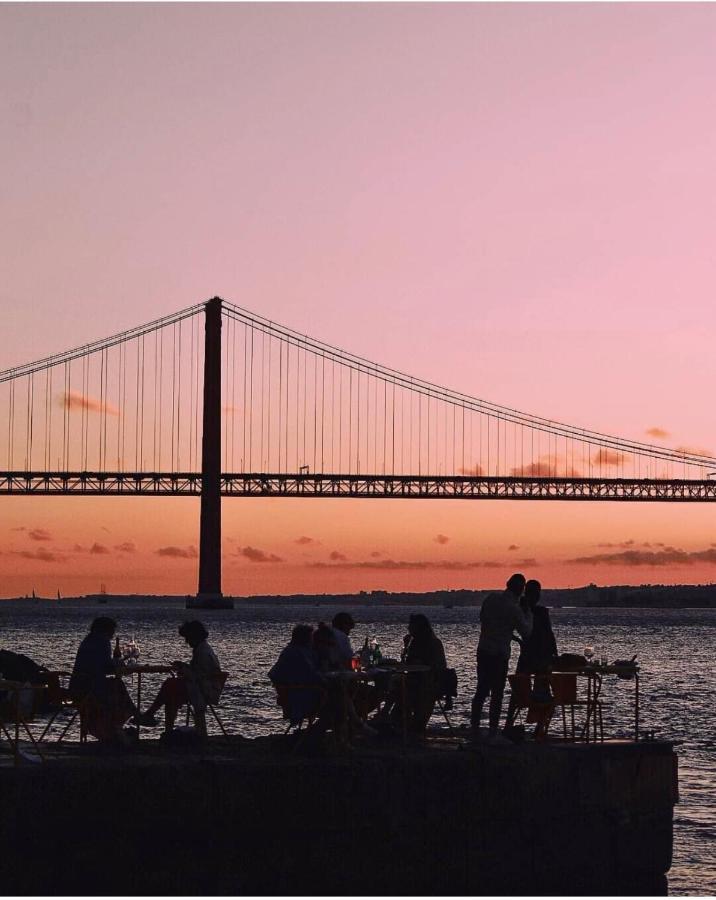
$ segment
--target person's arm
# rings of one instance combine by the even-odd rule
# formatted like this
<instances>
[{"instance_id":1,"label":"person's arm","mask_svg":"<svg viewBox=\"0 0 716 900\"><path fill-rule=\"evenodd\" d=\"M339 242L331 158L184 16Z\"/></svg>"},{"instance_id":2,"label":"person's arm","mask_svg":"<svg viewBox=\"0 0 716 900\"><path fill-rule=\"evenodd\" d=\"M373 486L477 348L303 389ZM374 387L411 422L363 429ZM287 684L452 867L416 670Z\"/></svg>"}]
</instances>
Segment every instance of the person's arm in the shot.
<instances>
[{"instance_id":1,"label":"person's arm","mask_svg":"<svg viewBox=\"0 0 716 900\"><path fill-rule=\"evenodd\" d=\"M528 638L532 632L533 624L533 616L531 611L522 607L520 603L516 601L514 607L513 618L513 627L523 639Z\"/></svg>"},{"instance_id":2,"label":"person's arm","mask_svg":"<svg viewBox=\"0 0 716 900\"><path fill-rule=\"evenodd\" d=\"M112 645L110 640L102 641L100 648L98 648L98 658L100 669L104 674L112 674L117 671L118 663L113 659L112 652Z\"/></svg>"}]
</instances>

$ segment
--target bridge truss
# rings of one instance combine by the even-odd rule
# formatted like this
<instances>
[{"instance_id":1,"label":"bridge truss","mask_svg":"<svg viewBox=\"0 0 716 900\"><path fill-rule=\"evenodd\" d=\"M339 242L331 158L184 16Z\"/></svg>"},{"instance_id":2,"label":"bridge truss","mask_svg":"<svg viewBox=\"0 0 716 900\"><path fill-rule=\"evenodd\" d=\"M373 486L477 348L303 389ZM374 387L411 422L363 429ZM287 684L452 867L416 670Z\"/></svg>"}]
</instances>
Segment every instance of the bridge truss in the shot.
<instances>
[{"instance_id":1,"label":"bridge truss","mask_svg":"<svg viewBox=\"0 0 716 900\"><path fill-rule=\"evenodd\" d=\"M669 480L630 479L568 478L387 476L235 473L221 475L220 494L225 497L373 498L394 499L480 499L675 502L700 502L716 500L716 480L673 479ZM46 473L0 472L0 495L135 496L200 496L202 489L201 472L182 473L50 472Z\"/></svg>"}]
</instances>

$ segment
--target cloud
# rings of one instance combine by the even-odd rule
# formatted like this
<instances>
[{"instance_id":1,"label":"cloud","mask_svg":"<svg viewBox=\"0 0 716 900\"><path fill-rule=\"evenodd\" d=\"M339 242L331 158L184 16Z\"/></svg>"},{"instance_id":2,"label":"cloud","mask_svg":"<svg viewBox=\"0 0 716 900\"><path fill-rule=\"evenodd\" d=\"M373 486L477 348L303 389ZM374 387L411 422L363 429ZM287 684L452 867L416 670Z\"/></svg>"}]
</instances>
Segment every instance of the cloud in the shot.
<instances>
[{"instance_id":1,"label":"cloud","mask_svg":"<svg viewBox=\"0 0 716 900\"><path fill-rule=\"evenodd\" d=\"M565 560L569 564L613 565L629 566L633 567L646 566L692 565L698 562L716 563L716 547L698 551L688 551L670 546L666 546L659 550L627 550L617 553L592 555Z\"/></svg>"},{"instance_id":2,"label":"cloud","mask_svg":"<svg viewBox=\"0 0 716 900\"><path fill-rule=\"evenodd\" d=\"M538 561L534 558L525 558L518 561L517 564L521 566L528 567L539 567Z\"/></svg>"},{"instance_id":3,"label":"cloud","mask_svg":"<svg viewBox=\"0 0 716 900\"><path fill-rule=\"evenodd\" d=\"M477 464L470 468L459 468L457 474L470 477L482 477L486 474L482 467L478 464Z\"/></svg>"},{"instance_id":4,"label":"cloud","mask_svg":"<svg viewBox=\"0 0 716 900\"><path fill-rule=\"evenodd\" d=\"M507 551L515 551L519 549L519 546L515 544L510 544L507 549L509 550Z\"/></svg>"},{"instance_id":5,"label":"cloud","mask_svg":"<svg viewBox=\"0 0 716 900\"><path fill-rule=\"evenodd\" d=\"M510 475L514 477L567 477L576 478L581 477L581 472L577 469L564 457L544 455L537 460L521 466L515 467L510 470Z\"/></svg>"},{"instance_id":6,"label":"cloud","mask_svg":"<svg viewBox=\"0 0 716 900\"><path fill-rule=\"evenodd\" d=\"M50 563L54 562L61 563L65 562L64 558L58 556L54 553L40 547L37 551L16 551L16 555L26 559L35 560Z\"/></svg>"},{"instance_id":7,"label":"cloud","mask_svg":"<svg viewBox=\"0 0 716 900\"><path fill-rule=\"evenodd\" d=\"M14 527L10 529L11 531L16 532L23 532L27 530L28 529L24 526L20 526L18 527Z\"/></svg>"},{"instance_id":8,"label":"cloud","mask_svg":"<svg viewBox=\"0 0 716 900\"><path fill-rule=\"evenodd\" d=\"M60 402L63 407L67 409L84 409L90 412L95 412L99 413L104 412L109 415L115 416L119 416L119 410L111 404L104 403L94 398L83 395L75 391L70 391L62 394L60 398Z\"/></svg>"},{"instance_id":9,"label":"cloud","mask_svg":"<svg viewBox=\"0 0 716 900\"><path fill-rule=\"evenodd\" d=\"M293 541L295 544L306 546L318 543L316 540L311 537L303 535Z\"/></svg>"},{"instance_id":10,"label":"cloud","mask_svg":"<svg viewBox=\"0 0 716 900\"><path fill-rule=\"evenodd\" d=\"M36 528L38 529L33 529L28 532L28 535L31 540L36 541L45 542L51 540L51 534L46 529Z\"/></svg>"},{"instance_id":11,"label":"cloud","mask_svg":"<svg viewBox=\"0 0 716 900\"><path fill-rule=\"evenodd\" d=\"M439 533L433 539L433 541L441 545L444 545L448 543L450 539L449 537L443 534Z\"/></svg>"},{"instance_id":12,"label":"cloud","mask_svg":"<svg viewBox=\"0 0 716 900\"><path fill-rule=\"evenodd\" d=\"M89 553L93 555L106 555L110 553L110 550L104 545L94 542L90 548Z\"/></svg>"},{"instance_id":13,"label":"cloud","mask_svg":"<svg viewBox=\"0 0 716 900\"><path fill-rule=\"evenodd\" d=\"M173 546L166 546L158 549L156 552L159 556L171 558L193 559L197 558L197 551L195 547L191 546L184 548Z\"/></svg>"},{"instance_id":14,"label":"cloud","mask_svg":"<svg viewBox=\"0 0 716 900\"><path fill-rule=\"evenodd\" d=\"M684 456L699 456L712 457L713 455L711 451L707 449L690 446L679 446L674 449L674 453Z\"/></svg>"},{"instance_id":15,"label":"cloud","mask_svg":"<svg viewBox=\"0 0 716 900\"><path fill-rule=\"evenodd\" d=\"M323 562L316 562L308 564L310 568L334 569L365 569L383 571L429 570L466 571L481 568L502 568L505 564L491 561L483 562L446 561L413 561L384 559L382 560L368 560L364 561L327 563Z\"/></svg>"},{"instance_id":16,"label":"cloud","mask_svg":"<svg viewBox=\"0 0 716 900\"><path fill-rule=\"evenodd\" d=\"M621 464L629 459L629 455L606 448L601 447L593 456L593 464L598 465L615 466Z\"/></svg>"},{"instance_id":17,"label":"cloud","mask_svg":"<svg viewBox=\"0 0 716 900\"><path fill-rule=\"evenodd\" d=\"M610 542L599 543L596 545L598 548L609 549L617 548L626 549L633 547L635 545L635 541L632 539L628 540L614 543Z\"/></svg>"},{"instance_id":18,"label":"cloud","mask_svg":"<svg viewBox=\"0 0 716 900\"><path fill-rule=\"evenodd\" d=\"M374 558L378 558L382 556L382 552L378 551L373 551L370 553L370 557ZM713 545L716 546L716 544Z\"/></svg>"},{"instance_id":19,"label":"cloud","mask_svg":"<svg viewBox=\"0 0 716 900\"><path fill-rule=\"evenodd\" d=\"M238 549L237 554L247 558L250 562L257 563L279 563L283 562L283 559L272 553L266 553L265 551L249 546Z\"/></svg>"},{"instance_id":20,"label":"cloud","mask_svg":"<svg viewBox=\"0 0 716 900\"><path fill-rule=\"evenodd\" d=\"M329 555L329 559L333 561L343 561L347 560L347 556L339 551L332 551Z\"/></svg>"},{"instance_id":21,"label":"cloud","mask_svg":"<svg viewBox=\"0 0 716 900\"><path fill-rule=\"evenodd\" d=\"M136 553L136 546L134 542L130 541L127 541L114 546L115 550L122 553Z\"/></svg>"},{"instance_id":22,"label":"cloud","mask_svg":"<svg viewBox=\"0 0 716 900\"><path fill-rule=\"evenodd\" d=\"M670 433L662 428L655 426L646 429L645 433L649 436L658 439L665 439L670 437Z\"/></svg>"}]
</instances>

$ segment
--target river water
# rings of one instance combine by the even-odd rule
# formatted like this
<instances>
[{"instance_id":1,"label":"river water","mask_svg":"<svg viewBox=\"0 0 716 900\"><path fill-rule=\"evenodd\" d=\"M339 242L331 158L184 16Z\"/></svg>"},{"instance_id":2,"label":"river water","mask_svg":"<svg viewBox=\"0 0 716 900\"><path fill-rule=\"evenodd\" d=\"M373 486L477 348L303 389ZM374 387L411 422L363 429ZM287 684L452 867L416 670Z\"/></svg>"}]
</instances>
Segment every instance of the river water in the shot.
<instances>
[{"instance_id":1,"label":"river water","mask_svg":"<svg viewBox=\"0 0 716 900\"><path fill-rule=\"evenodd\" d=\"M716 893L716 860L713 850L716 833L716 754L714 750L714 691L716 680L712 667L716 654L716 610L618 610L553 609L551 615L560 651L580 652L589 644L612 659L637 655L641 666L642 728L654 728L658 737L680 741L680 802L675 811L674 863L668 879L671 895L707 895ZM120 641L134 637L141 650L141 663L160 663L187 657L188 649L177 633L178 624L197 615L184 609L183 601L138 598L101 604L91 601L30 602L0 601L0 647L26 653L49 668L71 668L77 646L95 615L110 615L118 621ZM298 622L330 621L337 606L245 605L234 610L201 614L223 667L231 676L222 699L222 716L226 724L246 736L270 733L283 727L266 673L289 638L292 625ZM458 671L459 692L454 715L455 724L468 720L470 699L474 689L474 653L479 628L477 608L423 607L445 647L449 665ZM384 655L399 656L410 608L394 606L375 607L359 606L351 610L358 624L352 635L354 647L362 643L366 635L378 636ZM633 722L633 682L609 678L604 684L605 730L611 735L630 735ZM159 685L162 676L146 677L147 696Z\"/></svg>"}]
</instances>

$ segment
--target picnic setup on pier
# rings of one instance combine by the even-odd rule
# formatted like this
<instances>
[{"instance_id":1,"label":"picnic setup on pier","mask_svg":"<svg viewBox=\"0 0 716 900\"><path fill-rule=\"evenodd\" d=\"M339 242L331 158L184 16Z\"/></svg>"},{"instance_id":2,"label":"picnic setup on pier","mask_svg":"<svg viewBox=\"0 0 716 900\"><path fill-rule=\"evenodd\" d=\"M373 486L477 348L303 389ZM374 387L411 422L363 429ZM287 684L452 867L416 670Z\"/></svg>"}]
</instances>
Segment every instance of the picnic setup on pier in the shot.
<instances>
[{"instance_id":1,"label":"picnic setup on pier","mask_svg":"<svg viewBox=\"0 0 716 900\"><path fill-rule=\"evenodd\" d=\"M221 666L206 623L193 619L179 626L176 643L189 645L184 659L156 659L133 639L122 643L117 622L107 616L94 618L70 668L47 670L20 653L0 647L0 790L9 801L0 808L0 831L8 837L8 854L0 860L0 875L11 893L81 893L90 882L95 893L333 893L348 893L364 872L360 860L371 859L385 893L529 893L535 883L548 893L664 893L672 851L673 808L678 799L677 759L672 745L642 727L639 663L593 650L558 653L547 610L539 604L539 584L514 574L504 590L483 600L470 721L460 721L456 700L472 693L473 683L462 684L426 614L411 613L401 647L368 635L354 650L350 637L357 624L348 610L337 611L329 623L295 625L270 669L256 672L249 689L262 694L275 712L264 734L241 735L233 709L232 673ZM13 867L9 860L27 853L23 835L31 833L50 867ZM109 872L104 861L117 851L116 840L137 865ZM532 851L517 868L500 864L528 835ZM607 714L615 686L624 682L618 716ZM85 867L77 871L62 862L82 847ZM115 827L110 832L93 826L110 811ZM511 645L520 648L514 673L508 673ZM393 865L396 857L410 861L407 867ZM204 865L193 864L199 846ZM280 845L281 865L272 857Z\"/></svg>"},{"instance_id":2,"label":"picnic setup on pier","mask_svg":"<svg viewBox=\"0 0 716 900\"><path fill-rule=\"evenodd\" d=\"M379 641L366 635L364 645L354 650L349 636L356 624L349 611L336 612L331 624L297 625L272 668L252 684L274 695L277 714L274 730L281 730L291 752L351 751L370 742L392 741L406 747L437 736L445 743L467 750L479 745L566 743L593 744L618 739L604 728L604 706L612 683L625 679L633 684L631 721L622 724L619 739L637 742L650 734L640 732L640 668L635 655L630 659L613 659L587 645L582 653L558 652L547 609L540 604L540 584L514 574L503 593L491 594L483 604L477 659L477 687L472 702L470 723L452 721L459 689L457 672L448 665L443 645L424 613L410 614L402 647L382 650ZM77 652L73 669L50 670L7 648L0 650L0 730L5 752L16 763L45 760L54 746L97 743L124 752L138 752L160 727L161 743L168 748L210 746L210 733L229 745L234 737L221 716L225 685L231 680L211 647L207 627L199 620L185 622L177 632L191 650L190 660L139 662L140 650L134 638L121 644L116 621L106 616L95 617ZM520 649L515 673L507 674L512 643ZM483 707L489 702L487 730L482 727ZM502 719L503 693L508 686L507 711ZM152 699L149 694L161 682Z\"/></svg>"}]
</instances>

